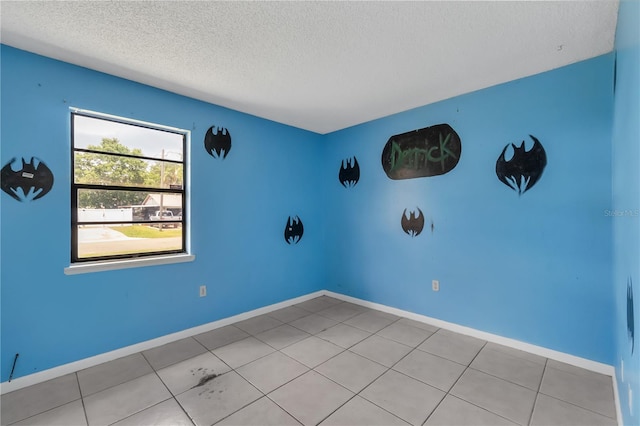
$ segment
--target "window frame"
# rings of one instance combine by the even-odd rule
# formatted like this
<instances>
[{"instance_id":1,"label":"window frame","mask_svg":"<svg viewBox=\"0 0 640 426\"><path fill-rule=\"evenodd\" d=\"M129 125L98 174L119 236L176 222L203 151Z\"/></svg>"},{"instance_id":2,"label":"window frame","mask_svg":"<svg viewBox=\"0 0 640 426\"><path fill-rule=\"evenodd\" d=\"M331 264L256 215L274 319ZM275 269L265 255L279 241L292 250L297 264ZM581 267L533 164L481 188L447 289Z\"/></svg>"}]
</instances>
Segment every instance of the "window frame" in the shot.
<instances>
[{"instance_id":1,"label":"window frame","mask_svg":"<svg viewBox=\"0 0 640 426\"><path fill-rule=\"evenodd\" d=\"M89 272L95 270L116 269L154 264L161 264L181 262L193 260L193 256L189 256L188 239L189 230L188 179L188 151L190 132L186 130L102 113L74 108L70 108L71 174L71 215L71 233L70 268L65 269L65 274L78 273L85 269ZM78 222L78 196L81 189L124 191L180 195L182 206L182 215L180 220L160 222L167 223L180 224L182 230L181 235L181 248L174 250L152 251L118 254L103 256L79 257L78 232L79 225L117 225L158 223L158 221L133 219L129 221L88 221ZM176 134L182 136L182 161L148 156L104 152L85 148L77 148L75 142L75 131L74 118L80 116ZM146 161L162 161L166 163L178 164L182 165L182 188L166 188L145 186L77 183L76 178L75 161L76 153L86 153L104 155L120 158L131 158ZM102 267L92 268L96 263ZM117 267L103 266L113 264ZM89 268L76 268L80 266Z\"/></svg>"}]
</instances>

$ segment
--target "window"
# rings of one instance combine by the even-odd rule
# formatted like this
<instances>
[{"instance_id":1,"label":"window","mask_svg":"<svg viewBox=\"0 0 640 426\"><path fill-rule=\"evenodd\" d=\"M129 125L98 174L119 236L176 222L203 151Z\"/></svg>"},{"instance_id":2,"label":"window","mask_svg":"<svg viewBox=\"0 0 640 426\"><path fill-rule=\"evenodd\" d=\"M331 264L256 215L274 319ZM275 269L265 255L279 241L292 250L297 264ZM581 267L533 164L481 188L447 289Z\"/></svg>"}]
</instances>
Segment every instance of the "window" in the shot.
<instances>
[{"instance_id":1,"label":"window","mask_svg":"<svg viewBox=\"0 0 640 426\"><path fill-rule=\"evenodd\" d=\"M71 263L104 260L129 259L147 256L186 253L186 196L185 187L186 165L184 160L188 132L181 130L78 110L72 110L71 119L72 161L71 210Z\"/></svg>"}]
</instances>

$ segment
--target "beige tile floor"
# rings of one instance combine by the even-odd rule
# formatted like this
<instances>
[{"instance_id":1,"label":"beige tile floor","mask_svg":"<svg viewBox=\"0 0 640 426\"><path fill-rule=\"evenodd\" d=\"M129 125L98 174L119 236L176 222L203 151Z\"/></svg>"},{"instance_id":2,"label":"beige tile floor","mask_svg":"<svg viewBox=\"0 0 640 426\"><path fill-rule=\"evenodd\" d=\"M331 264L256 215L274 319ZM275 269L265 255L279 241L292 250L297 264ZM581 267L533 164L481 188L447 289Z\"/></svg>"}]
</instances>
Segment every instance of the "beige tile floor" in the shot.
<instances>
[{"instance_id":1,"label":"beige tile floor","mask_svg":"<svg viewBox=\"0 0 640 426\"><path fill-rule=\"evenodd\" d=\"M617 425L612 381L610 377L520 351L328 297L324 296L302 303L32 386L1 396L1 425L299 425L613 425Z\"/></svg>"}]
</instances>

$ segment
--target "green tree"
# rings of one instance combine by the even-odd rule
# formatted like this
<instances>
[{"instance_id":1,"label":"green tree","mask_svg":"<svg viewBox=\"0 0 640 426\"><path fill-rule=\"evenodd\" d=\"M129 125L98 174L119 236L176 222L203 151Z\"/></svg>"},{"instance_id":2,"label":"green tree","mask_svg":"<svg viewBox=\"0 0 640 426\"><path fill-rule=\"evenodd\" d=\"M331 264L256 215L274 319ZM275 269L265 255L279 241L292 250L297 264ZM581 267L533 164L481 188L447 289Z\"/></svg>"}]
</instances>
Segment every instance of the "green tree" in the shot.
<instances>
[{"instance_id":1,"label":"green tree","mask_svg":"<svg viewBox=\"0 0 640 426\"><path fill-rule=\"evenodd\" d=\"M164 162L164 165L158 161L151 166L148 171L145 183L147 186L156 187L169 188L170 185L183 185L183 168L182 164ZM161 181L161 176L163 177L162 182Z\"/></svg>"},{"instance_id":2,"label":"green tree","mask_svg":"<svg viewBox=\"0 0 640 426\"><path fill-rule=\"evenodd\" d=\"M100 145L89 145L87 149L98 151L105 153L91 153L79 152L75 154L74 171L76 183L128 186L144 186L148 178L147 162L141 159L122 157L115 154L144 155L140 149L131 149L119 142L117 138L103 138ZM144 200L146 193L131 191L93 190L80 190L78 197L78 208L116 208L122 206L139 205Z\"/></svg>"}]
</instances>

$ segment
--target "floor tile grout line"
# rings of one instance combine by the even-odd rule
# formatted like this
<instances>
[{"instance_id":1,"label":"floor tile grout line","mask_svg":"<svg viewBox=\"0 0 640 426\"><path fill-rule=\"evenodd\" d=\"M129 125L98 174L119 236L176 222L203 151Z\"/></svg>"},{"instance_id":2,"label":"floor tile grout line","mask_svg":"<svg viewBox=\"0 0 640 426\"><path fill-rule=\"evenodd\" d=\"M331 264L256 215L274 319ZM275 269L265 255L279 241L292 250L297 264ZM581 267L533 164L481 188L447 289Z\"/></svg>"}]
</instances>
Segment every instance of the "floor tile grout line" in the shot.
<instances>
[{"instance_id":1,"label":"floor tile grout line","mask_svg":"<svg viewBox=\"0 0 640 426\"><path fill-rule=\"evenodd\" d=\"M174 395L159 375L157 371L153 367L143 352L139 352L142 356L152 368L153 372L137 378L148 376L147 375L154 374L162 384L167 391L170 396L169 398L160 401L152 405L130 414L109 424L111 425L130 417L131 417L139 413L156 406L157 405L167 401L171 399L175 399ZM88 417L87 419L87 425L89 425ZM122 384L130 382L131 380L127 382L123 382Z\"/></svg>"},{"instance_id":2,"label":"floor tile grout line","mask_svg":"<svg viewBox=\"0 0 640 426\"><path fill-rule=\"evenodd\" d=\"M326 363L347 351L354 355L359 356L385 368L387 369L378 376L364 388L369 386L376 380L380 377L385 374L395 366L399 362L407 356L417 348L416 346L390 367L388 367L380 363L365 356L352 351L349 349L355 346L359 343L369 338L374 335L376 335L379 337L390 341L396 343L409 347L412 347L399 342L397 342L391 339L386 338L382 336L378 336L376 332L372 332L358 328L358 327L347 324L346 325L344 321L359 315L361 314L360 312L352 317L348 318L343 321L338 323L339 324L343 324L347 326L352 327L364 332L369 333L369 335L363 339L347 348L344 348L332 342L326 340L321 337L319 337L316 335L326 331L326 329L319 332L315 334L312 334L312 336L326 341L330 343L343 349L342 351L335 355L329 358L311 369L313 371L323 376L346 389L352 392L351 390L346 388L339 383L336 382L315 369ZM378 332L391 325L399 321L403 317L398 317L391 323L379 330ZM419 345L430 337L431 335L425 338L422 342L417 345ZM362 312L362 313L366 313L368 311ZM358 392L356 395L360 394ZM361 391L365 389L363 388Z\"/></svg>"},{"instance_id":3,"label":"floor tile grout line","mask_svg":"<svg viewBox=\"0 0 640 426\"><path fill-rule=\"evenodd\" d=\"M261 399L267 395L263 392L238 372L234 369L230 370L232 371L238 375L241 379L245 381L251 386L257 390L261 396L253 400L226 416L214 422L211 426L212 426L220 422L245 408Z\"/></svg>"},{"instance_id":4,"label":"floor tile grout line","mask_svg":"<svg viewBox=\"0 0 640 426\"><path fill-rule=\"evenodd\" d=\"M370 403L381 409L405 422L410 425L409 421L402 418L398 415L377 404L376 402L370 400L364 396L361 395L361 393L375 383L378 379L393 369L389 366L386 371L385 371L357 393L356 396L358 396ZM402 373L393 370L393 371L403 375ZM429 385L427 386L434 387ZM410 377L408 376L404 375L407 377ZM438 388L433 387L436 389ZM434 410L435 412L435 407Z\"/></svg>"},{"instance_id":5,"label":"floor tile grout line","mask_svg":"<svg viewBox=\"0 0 640 426\"><path fill-rule=\"evenodd\" d=\"M487 408L477 404L472 401L470 401L462 396L456 395L452 393L448 393L447 395L450 395L465 402L478 408L488 412L494 415L505 419L509 421L510 422L518 424L524 426L528 425L530 423L518 423L518 421L508 418L501 414L494 412Z\"/></svg>"},{"instance_id":6,"label":"floor tile grout line","mask_svg":"<svg viewBox=\"0 0 640 426\"><path fill-rule=\"evenodd\" d=\"M238 368L240 368L253 362L268 356L277 351L277 350L273 349L275 350L267 354L259 356L259 357L250 361L238 366L235 368L230 365L221 358L211 351L210 352L217 358L226 365L232 370L234 371Z\"/></svg>"},{"instance_id":7,"label":"floor tile grout line","mask_svg":"<svg viewBox=\"0 0 640 426\"><path fill-rule=\"evenodd\" d=\"M442 391L442 390L432 385L426 383L394 369L394 367L413 352L413 351L417 350L417 346L410 351L402 357L391 366L387 368L387 370L375 379L359 392L358 395L365 389L370 386L383 375L388 373L391 370L406 377L410 378L424 384L437 390ZM427 416L427 417L421 424L425 423L431 415L437 408L447 395L447 392L444 392L444 396ZM428 339L431 335L422 341L418 346ZM374 402L366 400L377 406ZM396 417L401 418L397 414ZM378 407L383 409L383 407ZM400 420L407 421L402 419ZM436 333L434 332L432 335Z\"/></svg>"},{"instance_id":8,"label":"floor tile grout line","mask_svg":"<svg viewBox=\"0 0 640 426\"><path fill-rule=\"evenodd\" d=\"M511 423L515 424L520 425L518 422L512 419L508 418L503 415L494 412L484 407L472 402L465 399L460 396L455 395L448 392L443 399L438 405L438 406L449 396L464 402L492 415L502 418ZM437 406L429 416L430 417L437 410ZM524 424L520 426L527 426ZM426 423L428 419L424 422ZM561 426L563 425L558 425Z\"/></svg>"},{"instance_id":9,"label":"floor tile grout line","mask_svg":"<svg viewBox=\"0 0 640 426\"><path fill-rule=\"evenodd\" d=\"M182 404L178 400L175 395L171 395L173 399L180 408L182 411L184 413L191 423L191 424L195 426L196 423L195 422L191 415L189 415L189 414Z\"/></svg>"},{"instance_id":10,"label":"floor tile grout line","mask_svg":"<svg viewBox=\"0 0 640 426\"><path fill-rule=\"evenodd\" d=\"M538 394L564 403L580 409L584 410L602 417L604 417L611 420L617 421L617 414L616 417L611 417L604 414L585 407L569 401L567 401L557 397L543 392L539 392Z\"/></svg>"},{"instance_id":11,"label":"floor tile grout line","mask_svg":"<svg viewBox=\"0 0 640 426\"><path fill-rule=\"evenodd\" d=\"M163 370L161 369L167 368L179 363L193 358L201 355L209 351L204 345L193 336L190 336L185 338L163 345L151 349L138 352L146 359L147 363L151 366L154 371ZM167 345L178 342L184 341L189 339L193 340L200 346L204 349L204 351L188 358L182 359L178 361L171 362L171 363L161 367L157 368L152 364L148 357L143 353L155 349L160 348Z\"/></svg>"},{"instance_id":12,"label":"floor tile grout line","mask_svg":"<svg viewBox=\"0 0 640 426\"><path fill-rule=\"evenodd\" d=\"M305 426L303 422L287 410L286 409L286 408L277 403L274 399L269 396L272 392L269 393L264 396L267 398L273 403L281 409L299 423L301 424L299 425Z\"/></svg>"},{"instance_id":13,"label":"floor tile grout line","mask_svg":"<svg viewBox=\"0 0 640 426\"><path fill-rule=\"evenodd\" d=\"M452 395L451 392L462 377L470 367L470 366L487 344L486 340L485 342L472 359L465 367L465 368L462 372L450 387L448 391L446 391L444 396L441 400L431 412L422 424L424 425L446 398L449 395L456 397L453 393ZM482 407L478 407L495 414L496 414ZM460 399L466 402L471 403L470 402L458 397ZM437 331L432 334L435 335Z\"/></svg>"},{"instance_id":14,"label":"floor tile grout line","mask_svg":"<svg viewBox=\"0 0 640 426\"><path fill-rule=\"evenodd\" d=\"M372 335L370 333L370 335L366 337L361 340L359 340L356 342L347 347L346 348L338 344L331 341L326 338L315 335L315 337L316 337L323 340L327 342L343 348L343 349L347 350L358 344L366 339ZM323 332L329 330L327 329L317 334L321 334Z\"/></svg>"},{"instance_id":15,"label":"floor tile grout line","mask_svg":"<svg viewBox=\"0 0 640 426\"><path fill-rule=\"evenodd\" d=\"M22 422L35 417L62 407L69 404L73 403L77 401L81 401L83 407L83 411L85 415L85 421L86 419L86 412L84 409L84 403L81 396L80 397L56 406L47 409L38 413L32 414L27 417L15 420L12 423L6 424L8 426L14 425L20 422ZM3 423L0 423L4 426L6 425ZM71 373L74 374L76 373ZM1 420L1 415L0 418Z\"/></svg>"},{"instance_id":16,"label":"floor tile grout line","mask_svg":"<svg viewBox=\"0 0 640 426\"><path fill-rule=\"evenodd\" d=\"M380 335L379 332L383 331L392 325L397 323L397 321L382 329L375 333L375 334L380 336L389 340L391 340L404 345L412 347L416 349L432 336L435 332L430 334L426 337L419 341L415 346L410 344L404 343L394 339ZM412 327L417 329L419 329L416 327Z\"/></svg>"},{"instance_id":17,"label":"floor tile grout line","mask_svg":"<svg viewBox=\"0 0 640 426\"><path fill-rule=\"evenodd\" d=\"M171 394L172 395L168 398L164 399L149 406L140 410L127 415L124 417L118 419L108 424L110 426L129 418L134 416L159 405L173 399L175 400L174 396Z\"/></svg>"},{"instance_id":18,"label":"floor tile grout line","mask_svg":"<svg viewBox=\"0 0 640 426\"><path fill-rule=\"evenodd\" d=\"M263 340L262 340L256 335L252 336L264 343L273 348L274 350L279 351L282 349L286 348L304 340L314 335L307 332L304 332L310 336L306 336L301 339L288 344L287 345L280 348L277 348L271 344ZM296 328L296 330L303 331L303 332L305 331ZM287 323L285 324L282 325L291 325ZM296 327L290 326L294 328Z\"/></svg>"},{"instance_id":19,"label":"floor tile grout line","mask_svg":"<svg viewBox=\"0 0 640 426\"><path fill-rule=\"evenodd\" d=\"M545 364L545 368L539 385L538 394L540 394L571 405L601 416L617 421L617 414L615 411L615 397L612 393L611 398L613 399L614 407L614 417L611 417L599 412L593 410L589 408L561 398L546 393L541 390L543 381L548 368L557 371L570 374L576 377L586 377L579 374L568 371L561 369L556 368L548 364L549 359L547 357ZM613 381L611 384L613 388ZM601 374L599 373L593 373L596 374ZM536 401L537 403L537 396Z\"/></svg>"},{"instance_id":20,"label":"floor tile grout line","mask_svg":"<svg viewBox=\"0 0 640 426\"><path fill-rule=\"evenodd\" d=\"M279 385L275 388L266 393L259 389L258 390L263 393L264 397L271 393L302 376L310 371L314 370L297 360L280 351L276 351L282 355L289 358L298 363L307 369L307 370L300 374L294 377ZM245 380L257 388L251 381L239 372L234 369L233 371L239 375ZM249 364L244 364L247 365Z\"/></svg>"},{"instance_id":21,"label":"floor tile grout line","mask_svg":"<svg viewBox=\"0 0 640 426\"><path fill-rule=\"evenodd\" d=\"M525 362L528 364L533 364L539 366L545 367L546 365L547 358L537 355L538 357L543 358L545 362L543 363L536 362L521 356L516 355L504 350L496 349L489 347L489 342L483 347L483 351L484 350L492 352L515 359L521 362Z\"/></svg>"},{"instance_id":22,"label":"floor tile grout line","mask_svg":"<svg viewBox=\"0 0 640 426\"><path fill-rule=\"evenodd\" d=\"M370 361L375 363L387 369L376 377L366 386L358 392L354 392L331 378L326 376L320 372L315 369L346 352L349 352L357 356L361 356L365 359L370 360L368 358L350 351L346 348L336 345L332 342L326 341L342 349L343 350L338 353L332 356L326 360L317 365L313 367L308 367L307 365L303 364L308 370L274 389L265 395L272 401L295 419L297 421L301 421L296 417L292 415L294 414L289 413L285 408L280 406L276 401L269 397L270 394L274 392L278 389L282 387L296 379L312 371L317 374L341 387L354 395L348 399L348 400L341 404L334 410L325 417L317 423L320 424L336 411L341 408L357 396L365 389L371 385L383 375L387 373L391 368L378 363L378 362L371 360ZM367 399L360 396L362 398L387 412L404 421L403 419L372 402ZM326 340L316 336L328 329L324 329L314 334L308 333L312 335L309 337L316 337L319 339L327 341ZM370 334L363 341L375 334L365 330L354 327L360 330L364 331ZM294 360L299 363L299 361L289 356L285 353L278 350L280 352L284 355ZM344 324L344 321L340 322L337 324ZM351 347L355 346L358 343L354 343ZM332 318L328 318L331 319L335 321L336 320ZM353 316L360 315L357 314ZM335 306L339 304L333 305ZM301 341L306 339L302 339Z\"/></svg>"},{"instance_id":23,"label":"floor tile grout line","mask_svg":"<svg viewBox=\"0 0 640 426\"><path fill-rule=\"evenodd\" d=\"M371 361L387 369L373 379L365 386L359 391L355 392L347 388L343 385L337 382L331 378L326 376L320 372L313 369L310 370L313 371L336 384L341 387L354 394L354 395L338 407L318 423L319 424L326 420L330 415L334 413L345 405L357 396L372 404L390 414L398 418L403 421L409 423L397 415L389 411L383 407L361 395L362 392L369 387L381 377L392 369L374 361L370 360ZM326 361L327 362L331 359L337 357L339 354ZM355 355L360 356L361 355L350 352ZM323 363L315 367L316 368L325 363ZM346 350L340 353L348 352ZM369 359L364 357L362 358Z\"/></svg>"},{"instance_id":24,"label":"floor tile grout line","mask_svg":"<svg viewBox=\"0 0 640 426\"><path fill-rule=\"evenodd\" d=\"M331 378L319 371L314 370L334 358L335 358L341 354L348 352L357 356L362 356L346 350L345 350L340 353L334 356L324 362L313 368L311 370L321 375L331 381L353 393L357 395L369 386L383 375L387 373L391 368L385 366L374 361L370 360L370 361L375 363L387 369L377 376L362 389L358 392L354 392L343 385L337 382ZM368 358L362 357L368 360Z\"/></svg>"},{"instance_id":25,"label":"floor tile grout line","mask_svg":"<svg viewBox=\"0 0 640 426\"><path fill-rule=\"evenodd\" d=\"M319 364L313 367L310 367L298 360L295 360L298 362L304 365L310 369L311 370L313 370L323 364L343 353L347 351L348 350L341 347L330 342L327 342L341 349L341 351L332 356ZM288 355L287 354L283 352L284 355ZM296 359L290 356L291 358ZM311 336L314 337L316 336Z\"/></svg>"},{"instance_id":26,"label":"floor tile grout line","mask_svg":"<svg viewBox=\"0 0 640 426\"><path fill-rule=\"evenodd\" d=\"M418 346L414 349L417 350L421 352L441 359L454 363L463 367L468 368L469 366L468 364L464 364L458 361L452 360L444 356L427 351L428 350L420 349Z\"/></svg>"},{"instance_id":27,"label":"floor tile grout line","mask_svg":"<svg viewBox=\"0 0 640 426\"><path fill-rule=\"evenodd\" d=\"M266 397L294 419L302 425L304 425L301 420L288 411L269 396L276 391L281 388L302 376L312 371L346 389L345 387L335 382L314 369L328 361L334 358L340 354L346 352L344 348L341 352L331 357L315 367L309 367L305 364L304 364L280 350L276 350L283 355L299 363L304 366L308 370L303 373L291 379L265 394L262 394ZM311 337L315 337L315 334L309 333ZM340 405L336 410L343 406L346 402ZM318 423L318 424L326 419L326 417ZM348 400L350 400L355 397L355 393L354 396ZM349 392L353 393L353 392L347 389ZM325 331L326 329L319 332ZM239 374L244 378L239 372Z\"/></svg>"},{"instance_id":28,"label":"floor tile grout line","mask_svg":"<svg viewBox=\"0 0 640 426\"><path fill-rule=\"evenodd\" d=\"M328 414L315 424L317 426L319 425L332 415L337 411L347 404L348 402L352 400L358 396L357 394L352 392L354 394L353 395Z\"/></svg>"},{"instance_id":29,"label":"floor tile grout line","mask_svg":"<svg viewBox=\"0 0 640 426\"><path fill-rule=\"evenodd\" d=\"M208 351L212 353L213 353L213 351L223 347L240 341L253 336L249 334L246 336L244 336L238 339L239 340L234 340L224 344L224 345L217 346L214 348L210 349L205 345L203 344L207 350ZM243 332L245 331L238 329L239 330Z\"/></svg>"},{"instance_id":30,"label":"floor tile grout line","mask_svg":"<svg viewBox=\"0 0 640 426\"><path fill-rule=\"evenodd\" d=\"M297 329L305 332L312 335L325 331L329 328L330 328L338 324L340 324L340 321L335 324L321 330L316 333L312 333L297 326L293 324L292 323L301 319L308 317L312 315L318 315L313 313L310 315L308 315L304 317L294 320L287 324ZM322 318L329 319L333 321L336 321L326 317L322 317Z\"/></svg>"},{"instance_id":31,"label":"floor tile grout line","mask_svg":"<svg viewBox=\"0 0 640 426\"><path fill-rule=\"evenodd\" d=\"M80 396L80 399L85 419L87 425L89 425L88 415L87 412L84 400L84 398L81 391L79 379L77 372L75 372L74 375L75 376L78 387L78 391Z\"/></svg>"},{"instance_id":32,"label":"floor tile grout line","mask_svg":"<svg viewBox=\"0 0 640 426\"><path fill-rule=\"evenodd\" d=\"M321 338L316 335L325 331L329 328L336 326L334 324L333 326L323 329L314 334L302 329L298 329L310 335L289 345L279 349L274 349L278 352L287 357L299 363L304 366L308 370L303 373L291 379L265 394L264 392L262 396L266 397L275 404L288 414L298 422L301 424L303 423L298 418L288 411L269 396L271 394L277 390L297 379L302 376L312 371L315 373L320 375L326 379L345 389L349 392L353 394L353 396L339 406L325 417L318 422L318 424L323 422L325 420L332 414L354 398L359 394L354 392L321 373L314 369L318 367L345 352L349 349L340 346ZM292 357L281 351L286 348L309 338L310 337L315 337L324 341L332 344L342 349L340 352L327 359L314 367L310 367L304 364ZM298 318L284 323L296 328L298 328L293 325L289 323L301 318ZM255 387L255 385L245 378L240 373L236 371L241 377ZM228 417L241 410L238 410L233 413L232 412ZM341 304L339 303L335 303L332 307ZM344 323L339 321L336 325ZM378 375L373 381L377 380L379 376ZM332 318L328 318L334 321L337 321ZM256 339L261 340L257 336ZM259 388L258 391L262 392ZM303 307L299 309L304 309ZM265 341L264 343L268 345ZM219 420L222 421L223 419Z\"/></svg>"},{"instance_id":33,"label":"floor tile grout line","mask_svg":"<svg viewBox=\"0 0 640 426\"><path fill-rule=\"evenodd\" d=\"M85 398L91 397L105 391L132 381L151 374L155 372L155 370L141 352L137 352L130 355L123 357L117 358L117 359L100 364L74 372L78 378L78 384L79 382L79 378L78 373L96 367L112 362L120 360L124 358L133 357L136 355L140 354L144 360L151 369L149 372L141 375L130 378L124 381L107 387L98 391L95 391L89 394L85 395L82 393L82 389L79 384L81 397L84 399Z\"/></svg>"},{"instance_id":34,"label":"floor tile grout line","mask_svg":"<svg viewBox=\"0 0 640 426\"><path fill-rule=\"evenodd\" d=\"M357 397L358 397L379 408L389 414L395 417L408 424L411 424L407 420L403 419L397 415L380 406L374 402L369 400L359 394L374 382L371 383L361 390L360 392L356 393L350 398L330 413L319 422L315 426L319 425L326 420L332 415L343 407L349 402ZM373 380L375 381L382 376L380 376ZM383 373L384 374L387 372Z\"/></svg>"},{"instance_id":35,"label":"floor tile grout line","mask_svg":"<svg viewBox=\"0 0 640 426\"><path fill-rule=\"evenodd\" d=\"M468 368L475 371L492 377L506 382L513 385L517 386L535 393L538 393L539 391L528 387L521 384L508 379L489 372L484 371L470 365L469 364ZM539 390L539 386L538 384L538 388Z\"/></svg>"},{"instance_id":36,"label":"floor tile grout line","mask_svg":"<svg viewBox=\"0 0 640 426\"><path fill-rule=\"evenodd\" d=\"M539 398L540 392L546 371L548 362L548 358L545 358L545 361L543 371L539 381L533 406L532 406L527 425L530 425L533 419L533 415Z\"/></svg>"}]
</instances>

